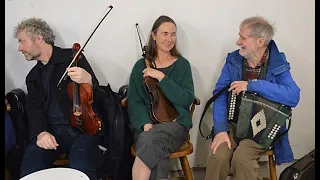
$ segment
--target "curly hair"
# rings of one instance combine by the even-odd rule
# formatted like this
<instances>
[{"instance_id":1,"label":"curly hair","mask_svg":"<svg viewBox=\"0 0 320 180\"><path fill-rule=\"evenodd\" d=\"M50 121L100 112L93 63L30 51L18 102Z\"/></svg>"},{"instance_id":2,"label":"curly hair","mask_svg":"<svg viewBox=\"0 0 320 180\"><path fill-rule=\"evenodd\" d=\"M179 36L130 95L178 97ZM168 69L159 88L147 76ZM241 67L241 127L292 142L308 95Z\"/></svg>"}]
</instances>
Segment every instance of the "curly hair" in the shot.
<instances>
[{"instance_id":1,"label":"curly hair","mask_svg":"<svg viewBox=\"0 0 320 180\"><path fill-rule=\"evenodd\" d=\"M54 45L55 37L56 37L53 31L46 21L42 20L44 19L36 18L30 18L25 20L24 20L19 23L18 24L15 28L14 30L14 34L15 38L16 38L19 32L24 31L31 37L29 38L36 39L34 38L38 35L41 35L46 43L49 44Z\"/></svg>"}]
</instances>

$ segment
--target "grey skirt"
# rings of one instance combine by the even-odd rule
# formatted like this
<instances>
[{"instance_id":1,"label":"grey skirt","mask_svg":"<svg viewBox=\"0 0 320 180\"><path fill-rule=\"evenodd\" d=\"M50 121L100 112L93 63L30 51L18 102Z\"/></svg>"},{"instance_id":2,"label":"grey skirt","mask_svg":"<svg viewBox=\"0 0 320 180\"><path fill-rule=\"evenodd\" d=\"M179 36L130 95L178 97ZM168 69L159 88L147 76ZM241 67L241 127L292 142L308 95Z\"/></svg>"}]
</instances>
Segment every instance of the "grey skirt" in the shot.
<instances>
[{"instance_id":1,"label":"grey skirt","mask_svg":"<svg viewBox=\"0 0 320 180\"><path fill-rule=\"evenodd\" d=\"M136 156L140 158L151 170L151 179L164 179L168 178L169 168L169 155L179 148L186 140L188 136L189 132L189 128L185 127L181 125L176 121L175 122L165 123L161 123L154 125L149 131L145 131L139 134L137 142L135 146L136 152Z\"/></svg>"}]
</instances>

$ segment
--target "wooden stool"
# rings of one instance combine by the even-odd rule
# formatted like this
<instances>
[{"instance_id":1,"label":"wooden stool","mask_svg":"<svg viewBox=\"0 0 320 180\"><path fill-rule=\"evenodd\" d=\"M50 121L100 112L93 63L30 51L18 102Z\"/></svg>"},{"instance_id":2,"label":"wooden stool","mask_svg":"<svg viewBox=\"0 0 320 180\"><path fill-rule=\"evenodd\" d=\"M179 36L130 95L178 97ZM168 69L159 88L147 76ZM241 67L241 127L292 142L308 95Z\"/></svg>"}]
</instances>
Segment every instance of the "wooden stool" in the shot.
<instances>
[{"instance_id":1,"label":"wooden stool","mask_svg":"<svg viewBox=\"0 0 320 180\"><path fill-rule=\"evenodd\" d=\"M274 152L272 148L271 150L266 151L265 154L266 155L268 156L269 172L270 172L270 180L277 180L276 167L274 156Z\"/></svg>"}]
</instances>

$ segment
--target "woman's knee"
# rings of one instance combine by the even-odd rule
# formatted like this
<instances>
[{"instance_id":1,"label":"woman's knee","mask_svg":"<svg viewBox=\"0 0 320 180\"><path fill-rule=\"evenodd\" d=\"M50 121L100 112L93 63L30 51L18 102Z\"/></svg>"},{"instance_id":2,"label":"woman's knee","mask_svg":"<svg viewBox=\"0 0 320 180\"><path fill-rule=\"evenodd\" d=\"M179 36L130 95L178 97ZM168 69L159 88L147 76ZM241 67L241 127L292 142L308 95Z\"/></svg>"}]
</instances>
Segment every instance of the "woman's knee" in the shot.
<instances>
[{"instance_id":1,"label":"woman's knee","mask_svg":"<svg viewBox=\"0 0 320 180\"><path fill-rule=\"evenodd\" d=\"M151 144L152 146L153 139L151 135L146 131L142 133L138 136L138 138L136 143L136 147L143 147L145 146L150 147Z\"/></svg>"}]
</instances>

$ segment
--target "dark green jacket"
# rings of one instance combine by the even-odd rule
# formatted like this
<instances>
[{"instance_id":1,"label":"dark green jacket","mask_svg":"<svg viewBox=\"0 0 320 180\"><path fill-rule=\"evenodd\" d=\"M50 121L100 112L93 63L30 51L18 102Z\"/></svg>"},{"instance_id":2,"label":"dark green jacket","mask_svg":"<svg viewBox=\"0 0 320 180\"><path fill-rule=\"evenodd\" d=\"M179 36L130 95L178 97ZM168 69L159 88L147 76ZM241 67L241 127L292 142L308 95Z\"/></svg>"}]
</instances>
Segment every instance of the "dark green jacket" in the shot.
<instances>
[{"instance_id":1,"label":"dark green jacket","mask_svg":"<svg viewBox=\"0 0 320 180\"><path fill-rule=\"evenodd\" d=\"M192 124L190 113L190 107L194 100L194 87L191 68L190 63L183 57L179 57L172 65L166 68L157 69L161 71L166 75L158 84L158 85L168 100L172 102L179 114L177 121L183 126L191 128ZM153 123L149 115L150 109L150 104L151 100L147 92L144 87L143 80L143 74L142 72L146 67L144 59L138 60L134 66L131 73L128 91L128 109L130 120L134 128L139 131L143 131L143 126L148 123Z\"/></svg>"}]
</instances>

